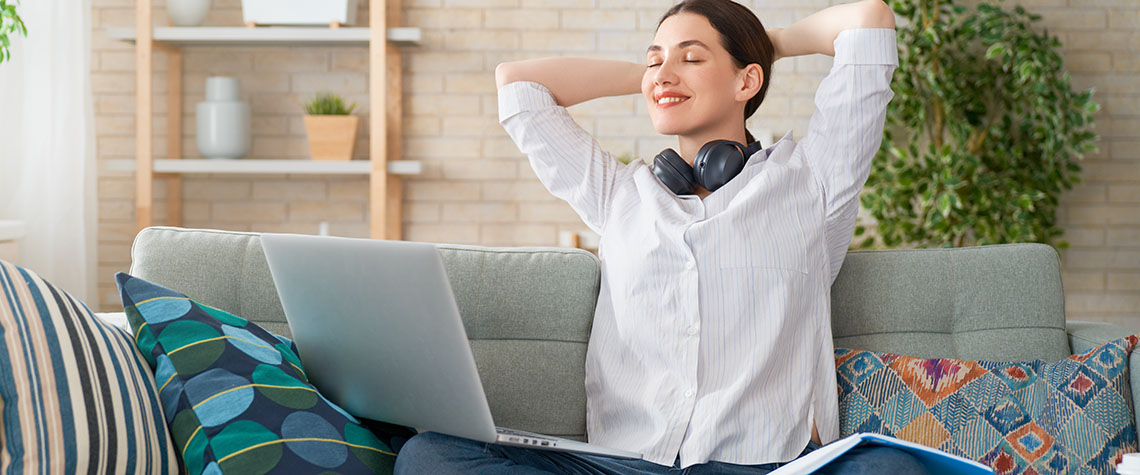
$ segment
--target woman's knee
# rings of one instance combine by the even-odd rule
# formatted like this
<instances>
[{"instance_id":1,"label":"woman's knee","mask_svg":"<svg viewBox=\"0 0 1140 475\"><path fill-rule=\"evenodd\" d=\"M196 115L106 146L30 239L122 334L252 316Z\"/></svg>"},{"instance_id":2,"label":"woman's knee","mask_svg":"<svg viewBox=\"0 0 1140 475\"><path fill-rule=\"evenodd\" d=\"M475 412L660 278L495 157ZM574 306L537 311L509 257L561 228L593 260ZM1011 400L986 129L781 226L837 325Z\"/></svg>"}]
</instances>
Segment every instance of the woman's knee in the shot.
<instances>
[{"instance_id":1,"label":"woman's knee","mask_svg":"<svg viewBox=\"0 0 1140 475\"><path fill-rule=\"evenodd\" d=\"M876 458L882 462L881 467L885 470L878 473L891 473L921 475L928 473L923 464L914 456L910 453L900 449L888 447L880 447L872 457Z\"/></svg>"},{"instance_id":2,"label":"woman's knee","mask_svg":"<svg viewBox=\"0 0 1140 475\"><path fill-rule=\"evenodd\" d=\"M414 436L404 443L399 452L400 456L406 453L410 455L428 455L434 453L441 453L447 449L443 447L449 445L453 442L454 437L434 432L423 432Z\"/></svg>"},{"instance_id":3,"label":"woman's knee","mask_svg":"<svg viewBox=\"0 0 1140 475\"><path fill-rule=\"evenodd\" d=\"M405 473L410 474L429 473L434 469L439 468L441 463L458 456L462 458L465 452L476 451L483 452L485 443L433 432L425 432L416 435L403 444L397 455L394 473L398 474Z\"/></svg>"},{"instance_id":4,"label":"woman's knee","mask_svg":"<svg viewBox=\"0 0 1140 475\"><path fill-rule=\"evenodd\" d=\"M854 448L823 468L820 473L835 474L886 474L909 475L923 475L928 473L922 463L915 457L906 451L892 447L878 446L862 446Z\"/></svg>"}]
</instances>

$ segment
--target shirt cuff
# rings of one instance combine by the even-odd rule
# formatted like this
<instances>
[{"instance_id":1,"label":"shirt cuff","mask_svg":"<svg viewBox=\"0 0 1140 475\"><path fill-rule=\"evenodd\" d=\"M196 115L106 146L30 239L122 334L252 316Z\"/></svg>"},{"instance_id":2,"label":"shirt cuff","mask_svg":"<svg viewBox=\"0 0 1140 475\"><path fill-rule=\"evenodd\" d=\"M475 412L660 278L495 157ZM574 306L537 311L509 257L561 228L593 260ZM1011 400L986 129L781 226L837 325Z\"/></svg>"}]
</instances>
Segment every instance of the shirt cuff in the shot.
<instances>
[{"instance_id":1,"label":"shirt cuff","mask_svg":"<svg viewBox=\"0 0 1140 475\"><path fill-rule=\"evenodd\" d=\"M500 123L521 112L558 106L553 95L549 89L543 85L533 81L517 81L506 84L498 89L498 113Z\"/></svg>"},{"instance_id":2,"label":"shirt cuff","mask_svg":"<svg viewBox=\"0 0 1140 475\"><path fill-rule=\"evenodd\" d=\"M841 30L834 41L834 47L835 55L833 64L863 64L898 65L896 38L896 30L891 28L858 28Z\"/></svg>"}]
</instances>

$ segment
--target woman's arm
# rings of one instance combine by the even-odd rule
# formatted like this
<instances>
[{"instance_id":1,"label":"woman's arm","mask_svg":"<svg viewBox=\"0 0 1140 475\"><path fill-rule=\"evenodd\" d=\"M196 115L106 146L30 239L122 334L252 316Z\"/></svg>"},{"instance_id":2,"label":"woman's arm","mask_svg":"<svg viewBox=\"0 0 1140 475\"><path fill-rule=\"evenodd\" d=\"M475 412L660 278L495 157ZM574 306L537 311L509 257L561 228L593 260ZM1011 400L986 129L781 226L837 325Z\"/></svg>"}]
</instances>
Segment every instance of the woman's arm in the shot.
<instances>
[{"instance_id":1,"label":"woman's arm","mask_svg":"<svg viewBox=\"0 0 1140 475\"><path fill-rule=\"evenodd\" d=\"M834 56L834 41L841 31L852 28L895 28L895 20L893 10L882 0L862 0L857 2L829 7L813 14L785 28L769 28L768 32L776 51L776 59L817 53Z\"/></svg>"},{"instance_id":2,"label":"woman's arm","mask_svg":"<svg viewBox=\"0 0 1140 475\"><path fill-rule=\"evenodd\" d=\"M496 80L498 88L515 81L531 81L541 84L551 91L558 105L566 107L600 97L634 94L641 92L641 82L646 69L645 65L622 61L575 58L554 57L502 63L496 67Z\"/></svg>"}]
</instances>

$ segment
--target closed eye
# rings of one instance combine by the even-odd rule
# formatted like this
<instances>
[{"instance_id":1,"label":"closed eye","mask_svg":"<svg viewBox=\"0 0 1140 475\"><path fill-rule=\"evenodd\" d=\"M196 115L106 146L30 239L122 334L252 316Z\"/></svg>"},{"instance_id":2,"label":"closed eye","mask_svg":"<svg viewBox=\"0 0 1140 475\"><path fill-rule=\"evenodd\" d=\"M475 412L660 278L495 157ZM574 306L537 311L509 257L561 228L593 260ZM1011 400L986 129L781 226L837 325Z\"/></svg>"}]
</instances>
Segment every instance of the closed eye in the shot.
<instances>
[{"instance_id":1,"label":"closed eye","mask_svg":"<svg viewBox=\"0 0 1140 475\"><path fill-rule=\"evenodd\" d=\"M699 60L686 60L683 62L690 63L700 63L703 61ZM661 64L662 63L658 63L656 64L652 64L647 66L647 68L651 68L660 66Z\"/></svg>"}]
</instances>

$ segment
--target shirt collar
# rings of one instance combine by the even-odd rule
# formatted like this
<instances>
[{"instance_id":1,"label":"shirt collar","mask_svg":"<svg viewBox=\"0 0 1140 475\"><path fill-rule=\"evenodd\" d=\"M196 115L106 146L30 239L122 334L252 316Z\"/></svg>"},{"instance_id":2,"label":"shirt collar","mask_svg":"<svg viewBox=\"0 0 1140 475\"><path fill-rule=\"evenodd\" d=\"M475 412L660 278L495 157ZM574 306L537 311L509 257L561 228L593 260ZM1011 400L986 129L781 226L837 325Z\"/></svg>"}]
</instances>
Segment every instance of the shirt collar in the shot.
<instances>
[{"instance_id":1,"label":"shirt collar","mask_svg":"<svg viewBox=\"0 0 1140 475\"><path fill-rule=\"evenodd\" d=\"M770 157L775 150L782 147L787 143L794 141L793 133L790 129L784 136L771 146L763 149L753 154L746 163L745 167L751 166L755 164L764 162ZM761 151L764 154L761 156Z\"/></svg>"}]
</instances>

